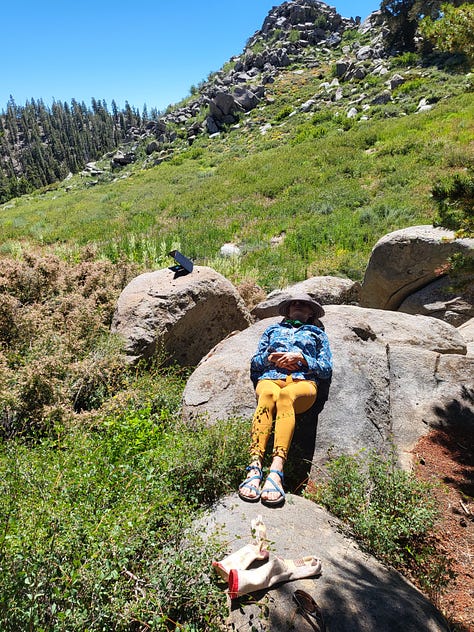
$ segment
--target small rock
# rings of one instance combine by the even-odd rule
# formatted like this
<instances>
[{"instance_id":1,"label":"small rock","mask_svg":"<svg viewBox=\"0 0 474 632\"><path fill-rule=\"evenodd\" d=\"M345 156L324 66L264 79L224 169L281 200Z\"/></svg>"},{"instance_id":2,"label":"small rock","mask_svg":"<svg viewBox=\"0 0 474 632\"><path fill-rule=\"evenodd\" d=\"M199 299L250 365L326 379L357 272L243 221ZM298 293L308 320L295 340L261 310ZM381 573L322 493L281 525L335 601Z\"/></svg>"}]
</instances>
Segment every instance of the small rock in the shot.
<instances>
[{"instance_id":1,"label":"small rock","mask_svg":"<svg viewBox=\"0 0 474 632\"><path fill-rule=\"evenodd\" d=\"M401 85L405 82L405 78L399 74L395 74L388 82L388 84L391 90L392 90Z\"/></svg>"},{"instance_id":2,"label":"small rock","mask_svg":"<svg viewBox=\"0 0 474 632\"><path fill-rule=\"evenodd\" d=\"M234 257L239 256L242 254L241 250L236 244L232 243L225 243L220 249L220 255L224 257Z\"/></svg>"}]
</instances>

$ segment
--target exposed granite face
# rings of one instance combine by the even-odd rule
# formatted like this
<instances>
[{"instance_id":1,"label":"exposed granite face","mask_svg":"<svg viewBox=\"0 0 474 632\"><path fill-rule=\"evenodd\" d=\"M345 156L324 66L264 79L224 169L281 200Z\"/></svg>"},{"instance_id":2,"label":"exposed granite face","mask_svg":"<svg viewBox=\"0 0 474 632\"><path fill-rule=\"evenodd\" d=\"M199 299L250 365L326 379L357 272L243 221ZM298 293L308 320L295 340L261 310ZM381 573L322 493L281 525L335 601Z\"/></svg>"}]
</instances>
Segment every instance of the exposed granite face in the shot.
<instances>
[{"instance_id":1,"label":"exposed granite face","mask_svg":"<svg viewBox=\"0 0 474 632\"><path fill-rule=\"evenodd\" d=\"M140 275L131 281L124 289L119 298L112 323L112 331L125 338L125 347L128 358L133 362L164 352L166 357L183 365L195 365L216 344L233 331L246 328L252 319L235 287L221 275L210 268L195 266L190 274L181 275L168 268Z\"/></svg>"},{"instance_id":2,"label":"exposed granite face","mask_svg":"<svg viewBox=\"0 0 474 632\"><path fill-rule=\"evenodd\" d=\"M360 304L365 307L393 310L397 310L408 297L441 277L450 257L458 253L468 257L474 257L474 239L458 239L453 231L422 224L395 231L384 236L374 246L366 269L360 296Z\"/></svg>"},{"instance_id":3,"label":"exposed granite face","mask_svg":"<svg viewBox=\"0 0 474 632\"><path fill-rule=\"evenodd\" d=\"M267 508L260 503L254 504L242 502L236 494L223 499L201 520L195 525L197 531L205 536L216 530L221 540L228 543L228 553L234 552L250 542L250 522L260 514L267 529L267 536L270 542L270 556L276 555L288 559L298 559L312 554L322 561L322 574L311 578L285 582L269 589L257 592L229 603L230 609L227 630L252 630L260 632L287 632L291 630L304 632L313 630L297 611L293 596L296 589L307 591L320 606L328 629L332 632L379 632L383 630L394 632L447 632L448 628L442 615L412 584L395 571L387 568L371 556L361 551L355 542L341 533L340 522L321 507L306 499L289 494L284 506L277 508ZM227 590L224 581L221 589Z\"/></svg>"},{"instance_id":4,"label":"exposed granite face","mask_svg":"<svg viewBox=\"0 0 474 632\"><path fill-rule=\"evenodd\" d=\"M466 389L472 388L472 376L474 372L474 358L467 355L467 343L458 329L438 319L346 305L325 305L326 314L323 320L333 353L334 365L332 381L320 384L319 396L314 408L299 418L289 459L297 463L302 475L317 478L319 465L326 460L330 447L336 453L354 454L362 449L374 449L389 452L395 444L402 464L409 465L411 447L456 401L472 410L472 404L466 396ZM265 328L280 319L275 317L260 321L247 329L230 337L212 349L190 376L183 394L183 416L193 423L212 423L219 419L231 417L250 419L257 403L249 377L249 361Z\"/></svg>"}]
</instances>

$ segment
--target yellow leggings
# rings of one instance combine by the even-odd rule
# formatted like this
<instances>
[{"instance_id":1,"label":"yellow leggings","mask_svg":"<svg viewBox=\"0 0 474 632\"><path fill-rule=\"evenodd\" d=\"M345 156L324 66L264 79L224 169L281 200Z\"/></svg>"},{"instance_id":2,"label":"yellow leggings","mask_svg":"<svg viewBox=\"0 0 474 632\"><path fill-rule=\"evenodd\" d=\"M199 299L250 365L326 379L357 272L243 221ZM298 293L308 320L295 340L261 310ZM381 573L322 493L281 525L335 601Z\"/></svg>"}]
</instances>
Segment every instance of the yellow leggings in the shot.
<instances>
[{"instance_id":1,"label":"yellow leggings","mask_svg":"<svg viewBox=\"0 0 474 632\"><path fill-rule=\"evenodd\" d=\"M268 440L272 431L273 421L275 421L274 442L273 456L279 456L286 460L289 448L293 437L295 426L295 415L309 410L316 400L317 392L317 387L314 382L305 380L293 381L291 375L284 380L262 380L258 382L256 389L258 400L257 408L253 417L251 435L251 456L263 460Z\"/></svg>"}]
</instances>

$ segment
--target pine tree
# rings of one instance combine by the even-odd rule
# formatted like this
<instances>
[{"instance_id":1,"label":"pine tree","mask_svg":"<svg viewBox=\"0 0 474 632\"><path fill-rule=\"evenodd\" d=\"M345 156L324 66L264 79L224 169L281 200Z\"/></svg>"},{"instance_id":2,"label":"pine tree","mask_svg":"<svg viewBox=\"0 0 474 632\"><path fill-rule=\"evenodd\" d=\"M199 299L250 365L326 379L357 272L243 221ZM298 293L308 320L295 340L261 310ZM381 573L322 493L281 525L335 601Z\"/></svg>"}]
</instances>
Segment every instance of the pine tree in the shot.
<instances>
[{"instance_id":1,"label":"pine tree","mask_svg":"<svg viewBox=\"0 0 474 632\"><path fill-rule=\"evenodd\" d=\"M395 49L399 51L412 51L416 50L416 44L415 37L420 21L427 16L432 19L436 19L440 16L442 0L382 0L380 7L381 12L388 25L390 31L387 37L386 41L388 49ZM451 0L446 3L457 7L462 3L462 0Z\"/></svg>"},{"instance_id":2,"label":"pine tree","mask_svg":"<svg viewBox=\"0 0 474 632\"><path fill-rule=\"evenodd\" d=\"M471 63L474 63L474 5L466 3L458 7L456 7L446 4L441 5L442 15L439 19L435 19L430 16L425 17L420 24L420 33L437 48L442 51L464 54Z\"/></svg>"},{"instance_id":3,"label":"pine tree","mask_svg":"<svg viewBox=\"0 0 474 632\"><path fill-rule=\"evenodd\" d=\"M116 148L125 137L129 127L140 125L141 120L149 120L145 105L143 115L127 103L124 110L120 111L115 101L112 101L112 114L108 112L107 101L93 98L90 107L73 99L70 104L54 100L49 109L41 99L28 101L24 106L17 106L14 100L11 96L4 111L0 113L0 202L63 178L69 171L76 172L84 167L87 162L95 160L107 152Z\"/></svg>"}]
</instances>

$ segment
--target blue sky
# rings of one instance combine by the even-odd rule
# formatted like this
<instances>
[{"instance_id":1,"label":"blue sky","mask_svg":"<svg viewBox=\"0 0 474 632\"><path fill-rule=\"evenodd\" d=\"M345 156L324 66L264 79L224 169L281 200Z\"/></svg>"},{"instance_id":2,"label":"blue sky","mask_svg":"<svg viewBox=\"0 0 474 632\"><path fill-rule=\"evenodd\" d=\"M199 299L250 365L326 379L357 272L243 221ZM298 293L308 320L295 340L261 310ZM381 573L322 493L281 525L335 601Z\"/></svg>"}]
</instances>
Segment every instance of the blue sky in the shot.
<instances>
[{"instance_id":1,"label":"blue sky","mask_svg":"<svg viewBox=\"0 0 474 632\"><path fill-rule=\"evenodd\" d=\"M161 110L187 96L191 87L206 79L210 72L218 70L230 57L241 53L248 38L260 28L269 10L280 3L276 0L211 0L204 2L185 0L84 0L77 2L62 0L23 0L19 2L6 2L2 8L2 63L0 73L0 111L4 110L11 94L19 106L31 98L42 99L48 106L54 100L70 102L72 98L90 105L92 97L106 101L109 108L113 98L121 109L126 101L141 110L146 103L148 110L154 107ZM333 5L343 17L366 16L380 7L380 0L341 0Z\"/></svg>"}]
</instances>

